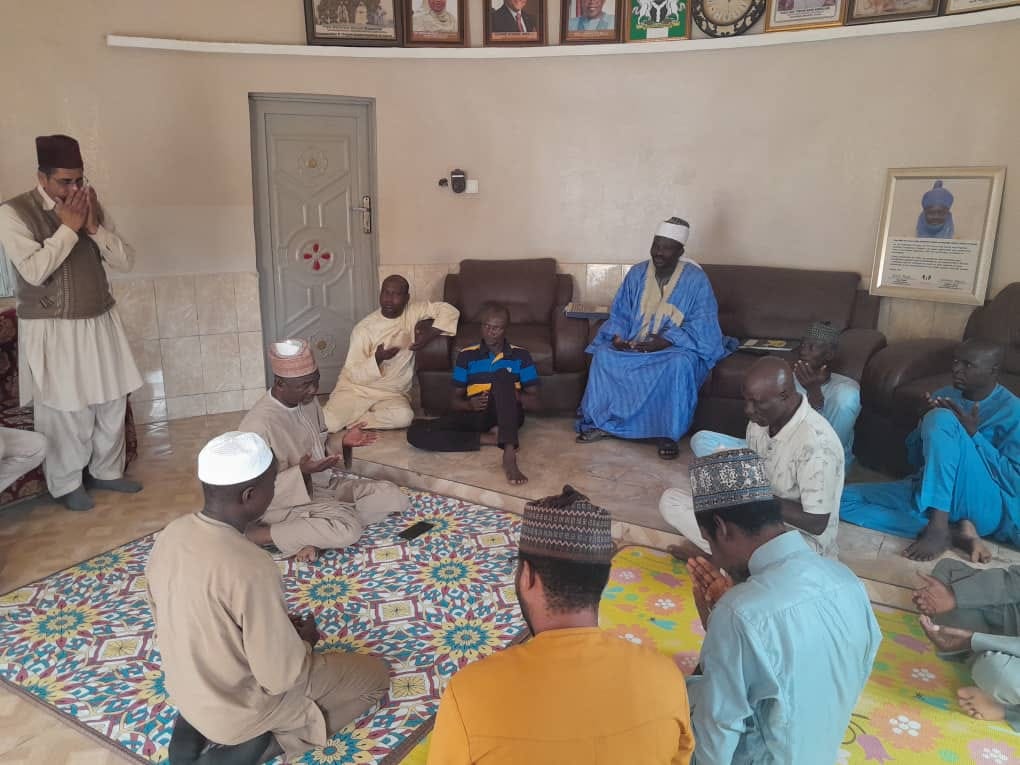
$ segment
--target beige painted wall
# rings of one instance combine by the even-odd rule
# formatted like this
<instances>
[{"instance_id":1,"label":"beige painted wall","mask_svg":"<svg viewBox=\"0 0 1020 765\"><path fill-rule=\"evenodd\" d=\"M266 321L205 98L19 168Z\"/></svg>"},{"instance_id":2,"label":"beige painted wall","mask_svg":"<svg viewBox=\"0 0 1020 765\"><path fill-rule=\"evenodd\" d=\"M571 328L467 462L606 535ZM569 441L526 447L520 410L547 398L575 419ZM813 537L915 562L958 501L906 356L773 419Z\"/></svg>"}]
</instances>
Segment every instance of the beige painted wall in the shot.
<instances>
[{"instance_id":1,"label":"beige painted wall","mask_svg":"<svg viewBox=\"0 0 1020 765\"><path fill-rule=\"evenodd\" d=\"M214 40L302 42L303 20L299 1L92 0L60 5L6 1L0 37L0 89L7 102L0 115L0 197L18 192L33 182L33 135L65 131L82 139L90 178L139 250L139 274L250 272L254 268L248 111L248 92L300 92L368 96L377 98L380 244L382 264L444 263L467 257L553 256L567 262L634 262L644 257L654 222L675 212L692 220L691 255L704 260L870 271L886 167L944 164L1003 164L1020 173L1020 22L971 29L752 49L556 60L434 62L205 55L107 49L103 36L109 32ZM1009 176L991 282L994 291L1020 278L1020 214ZM457 197L436 187L439 176L457 165L481 180L478 197Z\"/></svg>"}]
</instances>

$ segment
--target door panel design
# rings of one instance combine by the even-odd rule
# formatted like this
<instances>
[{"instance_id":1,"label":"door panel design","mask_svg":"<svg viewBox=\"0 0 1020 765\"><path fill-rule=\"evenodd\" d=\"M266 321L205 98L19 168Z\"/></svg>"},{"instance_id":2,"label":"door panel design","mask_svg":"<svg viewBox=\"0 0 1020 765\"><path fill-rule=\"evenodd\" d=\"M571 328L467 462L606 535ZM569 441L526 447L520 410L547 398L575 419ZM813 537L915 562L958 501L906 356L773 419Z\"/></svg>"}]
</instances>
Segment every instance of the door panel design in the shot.
<instances>
[{"instance_id":1,"label":"door panel design","mask_svg":"<svg viewBox=\"0 0 1020 765\"><path fill-rule=\"evenodd\" d=\"M377 274L374 236L363 233L359 217L350 211L361 204L362 196L375 194L371 175L370 112L367 104L290 101L271 98L264 102L255 97L252 110L257 208L266 217L256 216L259 227L259 260L264 284L272 294L263 294L263 306L269 306L272 318L263 324L272 335L268 340L299 336L308 340L319 361L322 379L319 392L331 391L346 356L350 333L357 321L376 308ZM264 167L259 168L259 138Z\"/></svg>"}]
</instances>

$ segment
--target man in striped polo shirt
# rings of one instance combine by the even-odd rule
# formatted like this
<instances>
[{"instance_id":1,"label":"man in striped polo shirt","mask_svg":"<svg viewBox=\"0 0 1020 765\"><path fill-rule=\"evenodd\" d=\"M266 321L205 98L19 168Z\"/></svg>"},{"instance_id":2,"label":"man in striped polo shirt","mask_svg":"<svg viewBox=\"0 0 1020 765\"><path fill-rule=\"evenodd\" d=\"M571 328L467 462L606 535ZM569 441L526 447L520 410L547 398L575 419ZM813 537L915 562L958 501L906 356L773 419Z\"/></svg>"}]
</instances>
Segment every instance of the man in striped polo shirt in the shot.
<instances>
[{"instance_id":1,"label":"man in striped polo shirt","mask_svg":"<svg viewBox=\"0 0 1020 765\"><path fill-rule=\"evenodd\" d=\"M481 311L482 334L481 343L462 349L459 353L453 371L452 414L432 420L416 419L407 430L407 440L411 445L424 450L454 452L479 450L483 445L498 446L503 452L503 469L510 484L523 484L528 480L517 464L517 453L519 449L518 431L524 420L524 410L537 410L539 402L538 390L539 378L530 353L525 349L510 344L505 336L510 317L509 310L503 305L488 302Z\"/></svg>"}]
</instances>

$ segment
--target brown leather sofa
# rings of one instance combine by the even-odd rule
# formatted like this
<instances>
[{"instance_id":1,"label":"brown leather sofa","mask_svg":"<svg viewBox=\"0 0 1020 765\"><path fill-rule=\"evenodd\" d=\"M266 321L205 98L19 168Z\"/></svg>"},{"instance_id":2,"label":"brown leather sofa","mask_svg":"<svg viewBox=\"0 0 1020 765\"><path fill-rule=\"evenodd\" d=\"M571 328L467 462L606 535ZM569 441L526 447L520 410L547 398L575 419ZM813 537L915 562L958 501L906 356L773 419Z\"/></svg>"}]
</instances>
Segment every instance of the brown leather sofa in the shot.
<instances>
[{"instance_id":1,"label":"brown leather sofa","mask_svg":"<svg viewBox=\"0 0 1020 765\"><path fill-rule=\"evenodd\" d=\"M479 343L481 336L479 311L486 301L502 302L509 308L511 316L506 338L512 343L525 348L531 353L541 380L542 412L574 415L579 404L587 379L587 363L584 351L588 340L589 321L565 318L563 308L573 298L573 284L571 275L557 274L554 258L487 261L461 260L459 273L447 275L444 287L444 301L456 306L461 313L457 337L438 337L417 354L417 371L423 409L430 415L449 411L452 367L459 349Z\"/></svg>"},{"instance_id":2,"label":"brown leather sofa","mask_svg":"<svg viewBox=\"0 0 1020 765\"><path fill-rule=\"evenodd\" d=\"M858 273L733 265L704 264L703 268L711 281L719 307L720 326L725 335L743 340L749 338L799 340L813 321L829 321L844 331L832 370L860 381L870 358L887 344L884 335L876 330L879 300L859 288L860 278ZM737 351L719 362L706 379L700 391L692 431L707 429L742 437L746 431L741 385L746 372L761 354L748 351ZM775 353L792 361L795 352Z\"/></svg>"},{"instance_id":3,"label":"brown leather sofa","mask_svg":"<svg viewBox=\"0 0 1020 765\"><path fill-rule=\"evenodd\" d=\"M862 383L862 410L855 429L855 456L864 466L898 476L905 475L913 471L906 458L905 439L916 426L927 393L952 384L951 366L953 351L959 341L951 339L919 339L893 343L875 355L867 367ZM993 300L972 312L965 329L964 338L979 338L1002 344L1006 348L1005 360L1000 375L1000 383L1020 396L1020 282L1005 287Z\"/></svg>"}]
</instances>

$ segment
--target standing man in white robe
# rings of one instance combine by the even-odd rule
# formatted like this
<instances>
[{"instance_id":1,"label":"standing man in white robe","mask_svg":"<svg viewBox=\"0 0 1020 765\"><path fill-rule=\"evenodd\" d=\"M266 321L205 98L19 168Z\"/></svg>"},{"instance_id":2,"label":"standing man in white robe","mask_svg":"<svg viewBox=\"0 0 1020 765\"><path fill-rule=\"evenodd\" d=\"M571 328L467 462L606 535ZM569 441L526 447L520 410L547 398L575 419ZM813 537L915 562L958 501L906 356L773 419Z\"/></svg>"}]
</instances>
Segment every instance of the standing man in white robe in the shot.
<instances>
[{"instance_id":1,"label":"standing man in white robe","mask_svg":"<svg viewBox=\"0 0 1020 765\"><path fill-rule=\"evenodd\" d=\"M413 380L415 352L440 335L452 336L456 333L459 311L448 303L410 302L409 283L400 275L391 275L383 281L380 296L380 308L360 321L352 331L347 358L337 383L324 409L328 431L335 432L360 421L368 429L401 429L409 426L414 416L409 396Z\"/></svg>"},{"instance_id":2,"label":"standing man in white robe","mask_svg":"<svg viewBox=\"0 0 1020 765\"><path fill-rule=\"evenodd\" d=\"M0 243L17 271L17 309L19 321L19 369L21 406L33 403L35 428L50 442L44 465L49 492L70 510L85 511L95 506L83 484L86 467L90 488L123 492L140 492L141 484L123 477L125 462L125 417L128 393L143 385L110 290L104 265L120 271L131 271L135 251L116 233L108 214L101 208L95 189L86 184L78 141L65 135L37 137L38 186L0 205Z\"/></svg>"},{"instance_id":3,"label":"standing man in white robe","mask_svg":"<svg viewBox=\"0 0 1020 765\"><path fill-rule=\"evenodd\" d=\"M248 528L247 538L260 545L274 544L283 554L308 562L316 560L322 548L341 548L356 543L366 526L408 508L409 500L394 484L384 481L339 478L331 471L342 459L337 446L350 448L367 445L376 440L377 434L363 432L361 422L329 440L322 409L316 398L319 381L319 371L312 351L304 340L290 339L270 345L268 352L275 377L273 386L253 407L241 422L239 430L257 433L267 442L279 461L279 471L275 483L275 496L259 523Z\"/></svg>"}]
</instances>

